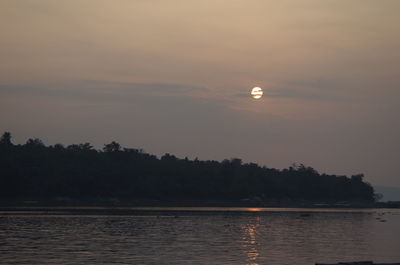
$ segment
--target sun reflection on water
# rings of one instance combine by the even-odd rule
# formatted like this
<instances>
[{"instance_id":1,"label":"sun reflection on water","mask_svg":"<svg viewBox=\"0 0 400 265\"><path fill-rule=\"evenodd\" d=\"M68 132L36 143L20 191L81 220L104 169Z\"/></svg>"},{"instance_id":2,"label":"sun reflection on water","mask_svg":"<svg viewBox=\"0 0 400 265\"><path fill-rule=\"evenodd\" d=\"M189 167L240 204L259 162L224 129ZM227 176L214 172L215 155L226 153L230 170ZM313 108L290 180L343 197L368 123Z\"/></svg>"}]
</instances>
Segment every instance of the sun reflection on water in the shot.
<instances>
[{"instance_id":1,"label":"sun reflection on water","mask_svg":"<svg viewBox=\"0 0 400 265\"><path fill-rule=\"evenodd\" d=\"M253 222L249 223L241 228L243 228L243 234L242 238L243 242L242 246L247 256L247 265L259 265L259 263L257 263L257 259L260 255L260 254L257 248L257 243L258 245L256 238L257 233L257 229L260 225L260 217L256 217Z\"/></svg>"},{"instance_id":2,"label":"sun reflection on water","mask_svg":"<svg viewBox=\"0 0 400 265\"><path fill-rule=\"evenodd\" d=\"M252 212L260 212L264 210L261 208L246 208L247 211Z\"/></svg>"}]
</instances>

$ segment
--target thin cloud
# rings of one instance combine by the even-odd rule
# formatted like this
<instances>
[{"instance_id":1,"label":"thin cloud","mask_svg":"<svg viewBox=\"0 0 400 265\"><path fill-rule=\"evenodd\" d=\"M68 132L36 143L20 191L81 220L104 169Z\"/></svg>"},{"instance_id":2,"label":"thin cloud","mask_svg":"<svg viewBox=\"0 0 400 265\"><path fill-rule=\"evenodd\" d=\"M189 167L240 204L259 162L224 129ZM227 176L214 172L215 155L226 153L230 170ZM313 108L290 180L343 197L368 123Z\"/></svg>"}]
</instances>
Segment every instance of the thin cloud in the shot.
<instances>
[{"instance_id":1,"label":"thin cloud","mask_svg":"<svg viewBox=\"0 0 400 265\"><path fill-rule=\"evenodd\" d=\"M84 80L77 82L70 82L66 84L41 85L27 86L5 85L0 85L0 93L5 97L12 95L18 95L22 94L29 95L36 95L63 98L76 98L92 100L111 100L115 99L122 100L134 96L152 96L175 97L189 97L194 93L207 91L206 88L180 84L162 83L146 83L124 82L119 82L96 80Z\"/></svg>"}]
</instances>

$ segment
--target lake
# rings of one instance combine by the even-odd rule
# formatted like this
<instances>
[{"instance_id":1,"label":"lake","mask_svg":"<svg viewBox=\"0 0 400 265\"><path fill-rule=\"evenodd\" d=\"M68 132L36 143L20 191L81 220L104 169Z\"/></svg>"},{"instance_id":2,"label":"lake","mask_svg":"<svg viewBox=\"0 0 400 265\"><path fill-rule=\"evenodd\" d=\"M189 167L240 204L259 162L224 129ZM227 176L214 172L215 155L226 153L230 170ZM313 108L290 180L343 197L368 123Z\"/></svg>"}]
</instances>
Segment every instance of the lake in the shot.
<instances>
[{"instance_id":1,"label":"lake","mask_svg":"<svg viewBox=\"0 0 400 265\"><path fill-rule=\"evenodd\" d=\"M247 208L175 208L137 207L131 208L95 211L90 208L82 208L78 211L61 208L56 211L0 211L0 264L170 264L236 264L309 265L318 262L334 263L334 262L370 260L377 262L400 262L400 209L311 209Z\"/></svg>"}]
</instances>

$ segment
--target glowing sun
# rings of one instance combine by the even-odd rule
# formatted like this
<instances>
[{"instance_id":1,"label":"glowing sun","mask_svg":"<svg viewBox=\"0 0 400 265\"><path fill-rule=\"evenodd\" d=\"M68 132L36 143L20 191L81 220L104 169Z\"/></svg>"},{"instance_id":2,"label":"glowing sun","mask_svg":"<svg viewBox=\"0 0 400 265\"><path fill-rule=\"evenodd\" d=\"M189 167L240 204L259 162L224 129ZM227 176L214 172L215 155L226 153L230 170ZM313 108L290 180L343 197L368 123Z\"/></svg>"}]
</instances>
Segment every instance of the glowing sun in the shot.
<instances>
[{"instance_id":1,"label":"glowing sun","mask_svg":"<svg viewBox=\"0 0 400 265\"><path fill-rule=\"evenodd\" d=\"M251 91L251 96L255 99L259 99L261 98L263 94L263 90L259 87L254 87Z\"/></svg>"}]
</instances>

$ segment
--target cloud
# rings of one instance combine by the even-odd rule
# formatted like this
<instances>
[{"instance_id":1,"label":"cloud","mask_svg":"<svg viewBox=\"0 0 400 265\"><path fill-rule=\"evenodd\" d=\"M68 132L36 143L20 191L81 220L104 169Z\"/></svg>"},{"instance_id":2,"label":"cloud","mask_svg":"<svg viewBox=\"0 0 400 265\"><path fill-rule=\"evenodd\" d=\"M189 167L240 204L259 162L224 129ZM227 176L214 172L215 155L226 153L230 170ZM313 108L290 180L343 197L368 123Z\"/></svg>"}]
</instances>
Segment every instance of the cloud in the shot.
<instances>
[{"instance_id":1,"label":"cloud","mask_svg":"<svg viewBox=\"0 0 400 265\"><path fill-rule=\"evenodd\" d=\"M333 94L324 92L318 89L308 89L302 88L304 89L294 88L281 88L277 89L272 89L268 91L266 96L280 98L286 98L306 100L319 101L345 101L346 99L338 95Z\"/></svg>"},{"instance_id":2,"label":"cloud","mask_svg":"<svg viewBox=\"0 0 400 265\"><path fill-rule=\"evenodd\" d=\"M285 98L305 100L314 101L338 101L336 102L357 101L357 93L359 93L359 89L356 87L351 86L351 91L348 86L353 84L347 80L343 80L338 78L334 80L327 80L327 79L311 81L296 80L292 81L289 80L273 87L265 91L268 96L278 98Z\"/></svg>"},{"instance_id":3,"label":"cloud","mask_svg":"<svg viewBox=\"0 0 400 265\"><path fill-rule=\"evenodd\" d=\"M235 97L243 98L247 98L251 95L248 93L237 93L232 95Z\"/></svg>"},{"instance_id":4,"label":"cloud","mask_svg":"<svg viewBox=\"0 0 400 265\"><path fill-rule=\"evenodd\" d=\"M141 96L164 97L190 97L197 93L208 90L205 88L181 84L163 83L147 83L125 82L119 82L96 80L81 80L83 81L71 82L63 84L40 85L30 86L6 85L0 85L0 93L5 97L13 95L31 95L69 99L85 99L91 101L107 101L120 100L122 101L129 100L133 97Z\"/></svg>"},{"instance_id":5,"label":"cloud","mask_svg":"<svg viewBox=\"0 0 400 265\"><path fill-rule=\"evenodd\" d=\"M172 93L180 93L187 92L195 90L202 90L206 89L201 87L190 85L179 84L173 83L150 83L128 82L122 82L99 80L84 80L79 82L86 87L97 88L108 88L124 90L124 92L134 91L134 92L159 93L165 93L163 92Z\"/></svg>"}]
</instances>

